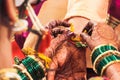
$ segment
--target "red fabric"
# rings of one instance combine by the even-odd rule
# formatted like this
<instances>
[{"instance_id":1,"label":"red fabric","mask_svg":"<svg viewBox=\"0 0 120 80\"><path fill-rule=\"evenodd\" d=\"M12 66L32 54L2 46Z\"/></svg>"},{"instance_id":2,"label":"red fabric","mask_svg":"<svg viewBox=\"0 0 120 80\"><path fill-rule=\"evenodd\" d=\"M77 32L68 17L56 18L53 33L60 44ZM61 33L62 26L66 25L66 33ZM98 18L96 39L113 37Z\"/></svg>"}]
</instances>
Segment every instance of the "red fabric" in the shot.
<instances>
[{"instance_id":1,"label":"red fabric","mask_svg":"<svg viewBox=\"0 0 120 80\"><path fill-rule=\"evenodd\" d=\"M25 58L25 57L20 48L16 42L17 41L13 41L12 44L12 49L13 59L15 58L13 57L18 57L20 60L24 58Z\"/></svg>"},{"instance_id":2,"label":"red fabric","mask_svg":"<svg viewBox=\"0 0 120 80\"><path fill-rule=\"evenodd\" d=\"M120 0L112 0L112 4L111 4L109 12L110 14L111 15L120 20Z\"/></svg>"},{"instance_id":3,"label":"red fabric","mask_svg":"<svg viewBox=\"0 0 120 80\"><path fill-rule=\"evenodd\" d=\"M38 52L44 53L46 48L48 48L50 44L51 38L50 34L48 32L43 38L40 43L39 45Z\"/></svg>"},{"instance_id":4,"label":"red fabric","mask_svg":"<svg viewBox=\"0 0 120 80\"><path fill-rule=\"evenodd\" d=\"M46 48L48 48L50 44L51 38L50 34L48 32L43 38L41 41L41 43L39 45L38 52L44 53ZM12 47L13 59L15 58L13 57L17 57L21 60L25 58L25 57L20 48L16 42L17 41L13 41L12 43Z\"/></svg>"},{"instance_id":5,"label":"red fabric","mask_svg":"<svg viewBox=\"0 0 120 80\"><path fill-rule=\"evenodd\" d=\"M41 44L40 42L38 52L44 53L46 48L48 48L50 44L51 38L50 34L48 32L41 41ZM12 47L13 59L15 58L13 57L18 57L20 60L25 58L25 57L20 48L16 42L17 41L13 41L12 43Z\"/></svg>"}]
</instances>

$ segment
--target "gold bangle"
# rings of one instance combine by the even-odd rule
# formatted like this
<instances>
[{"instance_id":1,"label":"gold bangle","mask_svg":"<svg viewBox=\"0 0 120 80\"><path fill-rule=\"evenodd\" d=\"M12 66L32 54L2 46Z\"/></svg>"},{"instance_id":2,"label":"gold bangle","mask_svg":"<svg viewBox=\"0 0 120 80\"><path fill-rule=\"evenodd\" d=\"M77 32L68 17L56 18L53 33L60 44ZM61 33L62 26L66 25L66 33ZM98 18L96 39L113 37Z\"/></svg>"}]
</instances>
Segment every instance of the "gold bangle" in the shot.
<instances>
[{"instance_id":1,"label":"gold bangle","mask_svg":"<svg viewBox=\"0 0 120 80\"><path fill-rule=\"evenodd\" d=\"M108 56L112 54L113 54L120 57L120 52L112 50L108 50L110 51L107 51L100 55L96 58L93 64L93 70L97 73L96 67L97 67L99 63L103 58Z\"/></svg>"},{"instance_id":2,"label":"gold bangle","mask_svg":"<svg viewBox=\"0 0 120 80\"><path fill-rule=\"evenodd\" d=\"M108 56L112 54L113 54L120 57L120 52L112 50L108 50L110 51L107 51L100 55L96 58L93 64L93 71L94 69L96 73L96 70L95 69L98 64L103 58Z\"/></svg>"},{"instance_id":3,"label":"gold bangle","mask_svg":"<svg viewBox=\"0 0 120 80\"><path fill-rule=\"evenodd\" d=\"M25 73L27 77L31 80L33 80L31 76L27 71L25 67L21 67L24 66L23 64L22 66L14 64L13 67L18 69L23 73Z\"/></svg>"},{"instance_id":4,"label":"gold bangle","mask_svg":"<svg viewBox=\"0 0 120 80\"><path fill-rule=\"evenodd\" d=\"M96 67L101 60L105 57L106 57L112 54L112 53L109 52L113 51L113 50L110 50L105 52L98 56L95 60L93 64L93 69L97 73ZM109 53L110 53L110 54Z\"/></svg>"},{"instance_id":5,"label":"gold bangle","mask_svg":"<svg viewBox=\"0 0 120 80\"><path fill-rule=\"evenodd\" d=\"M38 61L38 63L42 68L45 72L46 69L42 62L33 55L27 55L36 61L37 63Z\"/></svg>"},{"instance_id":6,"label":"gold bangle","mask_svg":"<svg viewBox=\"0 0 120 80\"><path fill-rule=\"evenodd\" d=\"M0 72L0 80L12 80L10 79L15 80L23 80L21 78L17 73L17 69L13 68L3 68L5 69L1 69ZM12 75L12 76L11 77L11 75Z\"/></svg>"},{"instance_id":7,"label":"gold bangle","mask_svg":"<svg viewBox=\"0 0 120 80\"><path fill-rule=\"evenodd\" d=\"M116 55L112 54L111 55L104 57L98 64L95 68L97 73L98 73L100 76L103 68L103 67L107 65L113 61L118 61L119 60L120 62L120 57ZM102 72L102 74L103 74L103 73Z\"/></svg>"},{"instance_id":8,"label":"gold bangle","mask_svg":"<svg viewBox=\"0 0 120 80\"><path fill-rule=\"evenodd\" d=\"M118 47L117 49L114 45L110 44L103 44L96 46L92 51L90 55L90 59L91 58L94 51L98 48L102 46L109 45L115 47L118 51Z\"/></svg>"}]
</instances>

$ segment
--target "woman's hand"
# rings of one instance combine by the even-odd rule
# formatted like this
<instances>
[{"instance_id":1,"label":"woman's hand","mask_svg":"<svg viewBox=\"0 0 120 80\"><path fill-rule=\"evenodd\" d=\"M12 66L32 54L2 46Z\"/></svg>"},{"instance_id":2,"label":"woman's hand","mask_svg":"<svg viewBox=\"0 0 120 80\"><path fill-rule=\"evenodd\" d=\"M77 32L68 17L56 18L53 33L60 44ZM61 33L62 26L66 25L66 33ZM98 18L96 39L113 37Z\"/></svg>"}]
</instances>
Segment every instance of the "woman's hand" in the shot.
<instances>
[{"instance_id":1,"label":"woman's hand","mask_svg":"<svg viewBox=\"0 0 120 80\"><path fill-rule=\"evenodd\" d=\"M92 50L96 47L100 45L107 44L105 45L111 44L118 49L118 42L117 35L116 35L114 30L112 29L113 28L104 23L98 23L97 25L93 26L92 27L92 32L91 36L85 33L81 33L81 35L91 49ZM106 68L103 74L103 76L107 76L110 80L119 80L120 78L120 70L119 66L120 68L120 63L116 61L115 63L111 64L107 67Z\"/></svg>"},{"instance_id":2,"label":"woman's hand","mask_svg":"<svg viewBox=\"0 0 120 80\"><path fill-rule=\"evenodd\" d=\"M68 80L66 79L74 80L81 79L85 80L86 76L86 69L85 56L84 52L82 52L80 51L84 49L82 48L83 49L78 48L72 43L68 41L72 35L73 37L74 35L74 33L65 28L59 26L64 26L69 27L70 25L69 23L56 21L49 24L49 25L48 29L50 33L53 37L51 41L50 46L46 49L45 54L46 55L52 59L52 62L50 64L50 68L48 70L48 80L63 80L61 79ZM59 22L60 24L57 23ZM58 26L60 27L57 27Z\"/></svg>"},{"instance_id":3,"label":"woman's hand","mask_svg":"<svg viewBox=\"0 0 120 80\"><path fill-rule=\"evenodd\" d=\"M88 45L92 50L97 46L104 44L111 44L115 46L117 49L118 47L118 40L114 30L113 29L113 28L108 25L104 23L99 23L96 25L92 26L92 32L91 36L86 33L81 33L81 37L85 40Z\"/></svg>"}]
</instances>

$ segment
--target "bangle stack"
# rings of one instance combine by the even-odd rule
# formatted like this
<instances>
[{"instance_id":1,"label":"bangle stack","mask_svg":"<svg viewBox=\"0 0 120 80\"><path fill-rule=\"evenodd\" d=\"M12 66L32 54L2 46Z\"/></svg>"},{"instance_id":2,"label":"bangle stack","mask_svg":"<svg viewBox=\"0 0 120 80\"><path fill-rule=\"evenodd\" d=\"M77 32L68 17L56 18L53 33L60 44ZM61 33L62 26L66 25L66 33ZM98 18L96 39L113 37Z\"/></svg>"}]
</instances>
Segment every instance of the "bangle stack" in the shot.
<instances>
[{"instance_id":1,"label":"bangle stack","mask_svg":"<svg viewBox=\"0 0 120 80\"><path fill-rule=\"evenodd\" d=\"M97 47L92 51L91 58L91 59L93 66L93 68L96 73L100 75L103 75L104 72L107 67L112 64L118 62L120 62L120 54L117 50L113 45L101 45Z\"/></svg>"},{"instance_id":2,"label":"bangle stack","mask_svg":"<svg viewBox=\"0 0 120 80\"><path fill-rule=\"evenodd\" d=\"M22 50L24 54L28 56L26 58L21 61L21 63L19 63L19 65L17 66L16 65L14 67L18 69L21 70L21 73L19 71L21 78L23 78L22 76L24 75L22 74L23 72L22 71L24 70L25 71L25 69L26 69L27 72L28 72L28 74L24 74L25 75L31 80L37 80L37 79L40 79L40 80L44 78L46 78L46 75L47 73L46 72L47 72L47 69L49 69L49 65L52 60L50 58L44 55L43 53L38 53L36 50L33 49L28 47L28 48L24 48ZM24 65L22 67L24 66L25 69L22 69L20 68L21 64ZM19 60L18 62L20 62ZM30 78L30 77L32 77ZM26 72L25 72L26 73ZM26 77L25 77L26 78Z\"/></svg>"},{"instance_id":3,"label":"bangle stack","mask_svg":"<svg viewBox=\"0 0 120 80\"><path fill-rule=\"evenodd\" d=\"M23 80L36 80L40 79L40 80L45 77L45 71L44 66L41 62L34 58L36 57L33 56L28 56L24 59L23 59L19 65L14 65L14 68L16 68L18 72L18 74L21 78Z\"/></svg>"}]
</instances>

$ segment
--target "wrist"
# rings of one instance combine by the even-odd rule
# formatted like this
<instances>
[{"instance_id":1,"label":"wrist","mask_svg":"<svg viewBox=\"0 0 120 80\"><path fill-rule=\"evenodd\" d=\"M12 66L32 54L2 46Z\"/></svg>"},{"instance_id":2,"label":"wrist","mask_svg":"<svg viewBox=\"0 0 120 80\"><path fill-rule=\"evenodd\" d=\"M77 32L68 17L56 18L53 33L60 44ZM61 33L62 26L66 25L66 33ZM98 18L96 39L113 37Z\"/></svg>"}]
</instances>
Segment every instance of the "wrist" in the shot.
<instances>
[{"instance_id":1,"label":"wrist","mask_svg":"<svg viewBox=\"0 0 120 80\"><path fill-rule=\"evenodd\" d=\"M89 19L84 17L78 16L73 16L75 17L71 17L68 19L66 20L70 23L72 23L75 28L74 27L74 31L76 34L80 34L85 27L89 21Z\"/></svg>"}]
</instances>

